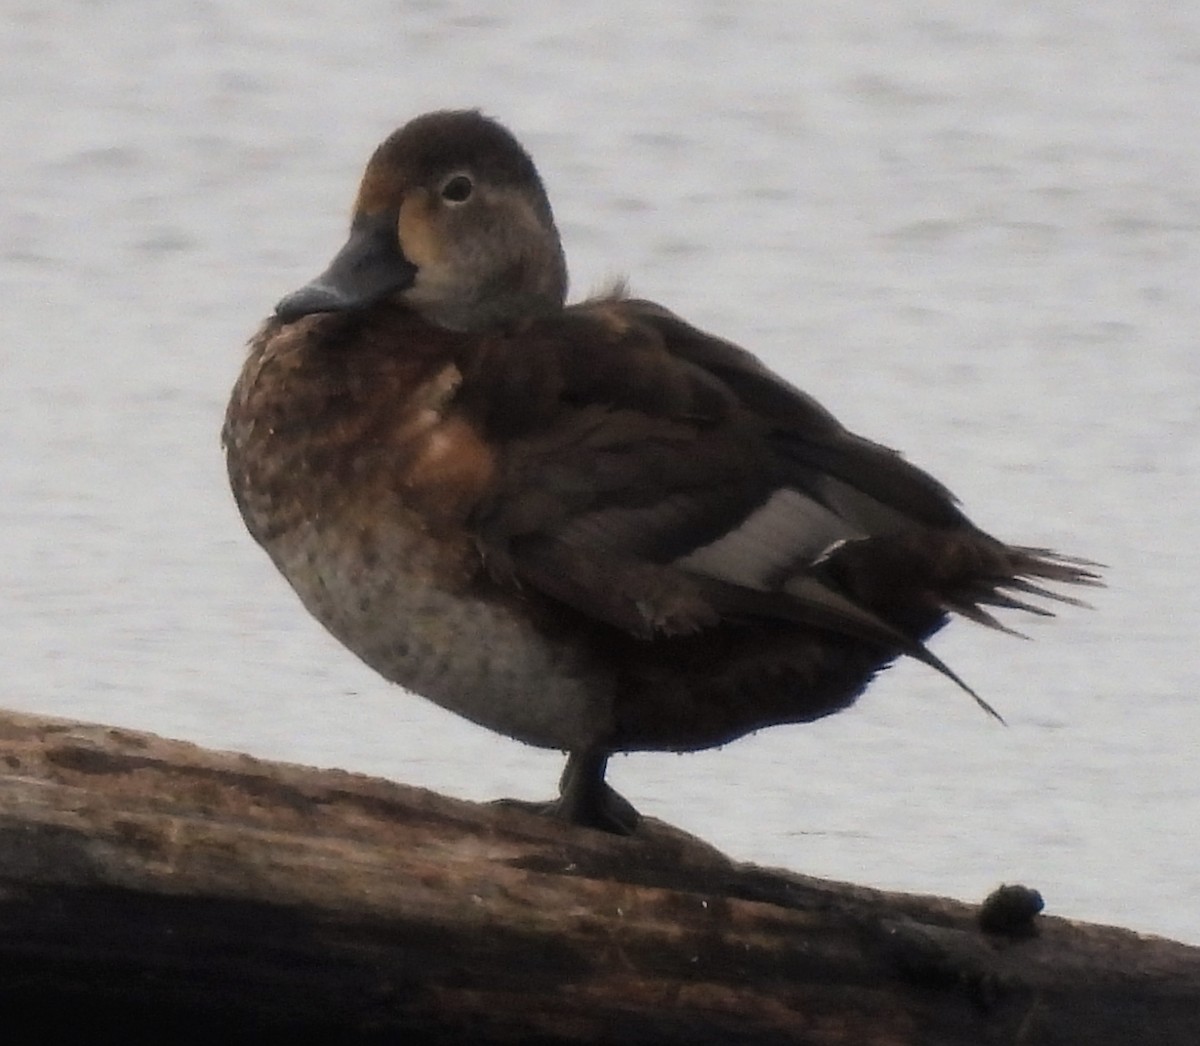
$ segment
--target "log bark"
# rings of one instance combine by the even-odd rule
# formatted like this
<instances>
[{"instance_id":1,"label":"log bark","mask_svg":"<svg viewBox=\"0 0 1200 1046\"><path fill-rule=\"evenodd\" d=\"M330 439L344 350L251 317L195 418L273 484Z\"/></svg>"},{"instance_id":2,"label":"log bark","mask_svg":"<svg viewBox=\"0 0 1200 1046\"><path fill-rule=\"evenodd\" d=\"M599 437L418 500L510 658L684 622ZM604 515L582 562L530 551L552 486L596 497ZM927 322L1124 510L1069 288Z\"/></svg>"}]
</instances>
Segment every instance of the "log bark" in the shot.
<instances>
[{"instance_id":1,"label":"log bark","mask_svg":"<svg viewBox=\"0 0 1200 1046\"><path fill-rule=\"evenodd\" d=\"M516 810L456 801L422 790L342 772L271 763L124 730L0 712L0 1003L7 1027L29 1027L28 1041L88 1041L104 1033L223 1041L650 1043L878 1044L1200 1044L1200 949L1132 932L1035 915L1035 898L1019 889L993 899L981 924L980 907L944 899L883 892L735 863L698 840L652 822L629 840L569 827Z\"/></svg>"}]
</instances>

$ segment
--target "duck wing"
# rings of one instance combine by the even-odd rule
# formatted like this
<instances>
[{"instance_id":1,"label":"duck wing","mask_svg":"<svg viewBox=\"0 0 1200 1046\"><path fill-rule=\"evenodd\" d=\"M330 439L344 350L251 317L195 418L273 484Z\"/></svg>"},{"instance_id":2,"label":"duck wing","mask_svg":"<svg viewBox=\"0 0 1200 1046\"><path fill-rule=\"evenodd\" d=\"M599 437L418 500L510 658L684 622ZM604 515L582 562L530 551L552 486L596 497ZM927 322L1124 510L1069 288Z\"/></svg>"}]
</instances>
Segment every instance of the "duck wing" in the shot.
<instances>
[{"instance_id":1,"label":"duck wing","mask_svg":"<svg viewBox=\"0 0 1200 1046\"><path fill-rule=\"evenodd\" d=\"M471 520L481 551L492 572L542 592L597 620L644 638L701 631L726 621L771 618L875 643L884 651L910 654L967 687L920 642L955 611L992 623L981 603L1026 604L1002 592L1005 587L1044 594L1029 578L1076 582L1092 577L1084 565L1048 553L1005 546L970 525L945 487L893 451L850 433L817 402L778 377L743 349L703 333L653 303L604 298L574 307L508 337L490 339L461 361L460 406L498 450L495 477Z\"/></svg>"}]
</instances>

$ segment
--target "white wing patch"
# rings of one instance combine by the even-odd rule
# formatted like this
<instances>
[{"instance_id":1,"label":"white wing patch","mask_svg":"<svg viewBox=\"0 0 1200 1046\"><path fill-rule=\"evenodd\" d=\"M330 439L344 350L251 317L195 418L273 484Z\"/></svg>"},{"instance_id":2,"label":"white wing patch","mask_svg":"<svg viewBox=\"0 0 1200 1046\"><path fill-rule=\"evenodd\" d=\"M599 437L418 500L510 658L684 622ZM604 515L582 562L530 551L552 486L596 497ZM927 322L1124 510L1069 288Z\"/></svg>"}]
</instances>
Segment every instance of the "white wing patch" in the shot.
<instances>
[{"instance_id":1,"label":"white wing patch","mask_svg":"<svg viewBox=\"0 0 1200 1046\"><path fill-rule=\"evenodd\" d=\"M834 545L865 536L840 516L795 489L778 490L735 528L708 544L675 561L674 565L693 572L761 591L778 587L774 580L778 572L803 563L815 561Z\"/></svg>"}]
</instances>

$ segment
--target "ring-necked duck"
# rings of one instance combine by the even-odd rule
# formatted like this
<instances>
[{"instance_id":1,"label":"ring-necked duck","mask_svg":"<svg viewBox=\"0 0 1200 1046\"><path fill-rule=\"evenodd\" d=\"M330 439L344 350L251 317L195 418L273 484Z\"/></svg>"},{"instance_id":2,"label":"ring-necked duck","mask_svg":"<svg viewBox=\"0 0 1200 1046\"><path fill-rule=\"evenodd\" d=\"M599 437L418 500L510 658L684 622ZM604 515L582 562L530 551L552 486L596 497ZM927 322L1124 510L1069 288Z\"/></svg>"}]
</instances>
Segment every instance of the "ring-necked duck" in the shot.
<instances>
[{"instance_id":1,"label":"ring-necked duck","mask_svg":"<svg viewBox=\"0 0 1200 1046\"><path fill-rule=\"evenodd\" d=\"M850 706L878 671L902 653L920 659L963 685L922 643L954 614L997 626L987 607L1036 608L1030 597L1078 602L1046 590L1041 582L1097 583L1092 564L1040 549L1006 545L973 526L940 483L890 450L847 431L827 411L739 347L698 330L662 307L618 292L567 307L565 261L546 192L530 157L506 129L472 110L421 115L388 138L372 156L358 192L348 241L322 276L283 299L254 339L228 408L223 435L233 491L247 526L320 623L381 675L503 735L570 753L554 813L574 823L630 831L637 815L604 781L605 760L616 750L701 750L768 725L812 720Z\"/></svg>"}]
</instances>

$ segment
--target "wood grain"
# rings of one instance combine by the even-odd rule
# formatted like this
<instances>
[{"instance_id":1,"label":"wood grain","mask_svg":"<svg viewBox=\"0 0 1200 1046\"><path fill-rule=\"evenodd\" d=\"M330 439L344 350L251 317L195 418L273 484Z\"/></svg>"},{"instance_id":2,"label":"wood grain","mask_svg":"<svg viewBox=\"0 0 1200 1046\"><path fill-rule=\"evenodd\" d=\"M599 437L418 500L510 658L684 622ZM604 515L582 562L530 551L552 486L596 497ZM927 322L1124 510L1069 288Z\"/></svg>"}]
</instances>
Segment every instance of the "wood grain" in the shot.
<instances>
[{"instance_id":1,"label":"wood grain","mask_svg":"<svg viewBox=\"0 0 1200 1046\"><path fill-rule=\"evenodd\" d=\"M665 1043L921 1044L1200 1043L1200 949L1117 929L1037 916L1016 903L1009 932L983 932L977 907L945 899L886 893L732 862L699 840L652 821L629 840L559 824L512 809L454 801L432 793L344 772L270 763L119 729L0 712L0 999L9 1022L32 1029L30 1041L81 1040L103 1033L154 1034L163 1042L203 1035L226 1041Z\"/></svg>"}]
</instances>

